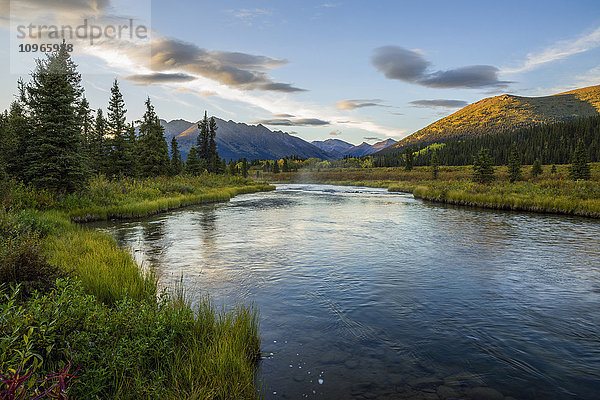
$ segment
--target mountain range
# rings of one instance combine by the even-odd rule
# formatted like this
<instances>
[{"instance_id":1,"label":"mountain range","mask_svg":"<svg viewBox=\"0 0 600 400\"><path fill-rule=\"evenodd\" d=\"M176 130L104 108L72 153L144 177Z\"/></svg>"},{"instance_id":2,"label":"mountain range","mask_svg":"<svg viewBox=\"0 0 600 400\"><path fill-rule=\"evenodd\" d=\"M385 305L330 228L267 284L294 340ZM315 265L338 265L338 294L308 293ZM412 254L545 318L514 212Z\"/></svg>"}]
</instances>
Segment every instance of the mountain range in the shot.
<instances>
[{"instance_id":1,"label":"mountain range","mask_svg":"<svg viewBox=\"0 0 600 400\"><path fill-rule=\"evenodd\" d=\"M370 145L366 143L356 146L338 139L330 139L323 141L315 141L310 143L296 136L280 131L272 131L262 125L251 125L215 118L217 126L215 139L219 156L228 160L245 158L249 160L256 159L278 159L288 156L296 155L302 158L336 159L348 155L357 157L374 153L396 142L390 139ZM183 159L185 159L192 145L196 145L199 132L198 123L177 119L168 122L164 120L160 121L164 129L164 135L169 143L174 136L177 140Z\"/></svg>"},{"instance_id":2,"label":"mountain range","mask_svg":"<svg viewBox=\"0 0 600 400\"><path fill-rule=\"evenodd\" d=\"M396 143L396 141L392 139L388 139L375 143L371 145L365 142L355 146L339 139L328 139L324 141L316 141L310 142L314 145L327 152L336 158L341 158L344 156L359 157L369 155L377 152Z\"/></svg>"},{"instance_id":3,"label":"mountain range","mask_svg":"<svg viewBox=\"0 0 600 400\"><path fill-rule=\"evenodd\" d=\"M571 120L599 115L600 111L600 84L544 97L523 97L506 94L484 99L469 105L450 115L437 121L394 144L382 152L386 153L413 145L439 142L462 137L473 137L514 131L523 128Z\"/></svg>"}]
</instances>

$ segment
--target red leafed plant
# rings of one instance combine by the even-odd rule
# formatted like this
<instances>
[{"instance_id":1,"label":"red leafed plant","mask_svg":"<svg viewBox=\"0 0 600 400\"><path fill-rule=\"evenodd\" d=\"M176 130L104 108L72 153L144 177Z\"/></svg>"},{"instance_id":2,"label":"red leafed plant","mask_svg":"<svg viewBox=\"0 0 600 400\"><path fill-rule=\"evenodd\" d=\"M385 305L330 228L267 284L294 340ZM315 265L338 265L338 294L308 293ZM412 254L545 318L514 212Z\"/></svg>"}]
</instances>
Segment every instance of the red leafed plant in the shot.
<instances>
[{"instance_id":1,"label":"red leafed plant","mask_svg":"<svg viewBox=\"0 0 600 400\"><path fill-rule=\"evenodd\" d=\"M21 366L14 373L9 372L8 376L0 375L0 400L39 400L44 399L69 400L68 391L70 383L75 377L80 368L79 366L73 373L69 373L73 363L69 362L62 370L57 373L48 375L42 380L38 381L39 387L33 390L35 394L31 397L27 383L32 376L32 372L27 372L21 375ZM45 388L43 387L47 385L51 385Z\"/></svg>"}]
</instances>

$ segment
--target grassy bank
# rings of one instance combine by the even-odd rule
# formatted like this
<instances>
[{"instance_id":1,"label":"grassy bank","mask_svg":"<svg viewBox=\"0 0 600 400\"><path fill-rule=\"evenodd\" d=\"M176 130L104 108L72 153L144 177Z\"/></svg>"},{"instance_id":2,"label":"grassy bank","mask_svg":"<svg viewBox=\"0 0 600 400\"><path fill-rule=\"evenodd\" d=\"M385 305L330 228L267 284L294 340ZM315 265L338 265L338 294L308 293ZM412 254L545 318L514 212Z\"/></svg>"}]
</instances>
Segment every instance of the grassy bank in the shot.
<instances>
[{"instance_id":1,"label":"grassy bank","mask_svg":"<svg viewBox=\"0 0 600 400\"><path fill-rule=\"evenodd\" d=\"M0 373L11 382L20 382L14 390L32 397L35 389L50 398L61 376L68 384L70 398L101 399L248 399L256 397L255 366L259 345L257 311L251 306L239 306L229 311L216 309L208 298L192 308L179 286L157 294L157 276L137 265L127 250L119 248L110 236L71 222L104 218L131 218L200 202L227 200L235 194L271 188L244 179L208 176L161 178L137 181L108 181L99 177L84 192L60 198L15 184L3 190L0 229L3 235L0 245ZM9 389L5 383L0 390Z\"/></svg>"},{"instance_id":2,"label":"grassy bank","mask_svg":"<svg viewBox=\"0 0 600 400\"><path fill-rule=\"evenodd\" d=\"M330 169L318 171L300 171L296 173L276 174L263 174L264 179L276 182L290 182L321 183L388 188L389 191L413 193L415 197L430 201L459 205L508 210L564 214L600 218L600 163L591 164L593 180L588 181L573 181L568 178L569 172L569 165L556 165L556 172L551 173L551 166L544 166L542 174L534 178L530 178L531 166L524 166L523 171L524 180L513 183L508 182L507 166L495 167L495 180L489 185L476 184L471 180L472 168L468 166L440 167L438 179L434 180L429 167L418 167L410 171L398 168L344 169Z\"/></svg>"}]
</instances>

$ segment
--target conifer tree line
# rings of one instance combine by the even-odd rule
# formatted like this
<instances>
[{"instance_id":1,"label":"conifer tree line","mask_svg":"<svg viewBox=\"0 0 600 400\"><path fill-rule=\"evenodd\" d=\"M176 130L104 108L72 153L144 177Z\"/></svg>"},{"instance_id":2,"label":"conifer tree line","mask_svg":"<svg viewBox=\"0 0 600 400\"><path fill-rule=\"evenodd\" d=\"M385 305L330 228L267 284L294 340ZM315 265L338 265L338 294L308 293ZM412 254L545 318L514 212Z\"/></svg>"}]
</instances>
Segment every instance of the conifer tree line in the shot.
<instances>
[{"instance_id":1,"label":"conifer tree line","mask_svg":"<svg viewBox=\"0 0 600 400\"><path fill-rule=\"evenodd\" d=\"M201 123L197 149L193 148L186 164L182 159L177 141L174 137L169 147L164 136L164 130L149 98L145 102L146 108L142 120L127 122L126 116L127 110L117 79L113 83L106 112L100 108L94 112L84 94L80 74L63 44L57 52L48 54L46 59L38 60L29 82L18 81L18 96L9 109L0 114L0 179L13 178L38 187L60 193L69 193L82 188L92 174L102 174L111 178L134 177L152 177L162 175L214 173L224 172L226 163L219 158L215 140L217 127L213 116L209 119L206 113ZM196 160L192 154L195 149Z\"/></svg>"},{"instance_id":2,"label":"conifer tree line","mask_svg":"<svg viewBox=\"0 0 600 400\"><path fill-rule=\"evenodd\" d=\"M521 162L527 165L532 165L537 158L544 165L557 164L568 164L572 162L573 154L579 141L582 140L589 157L588 162L600 162L600 115L587 118L528 128L508 133L491 134L483 136L449 140L436 147L439 165L470 165L482 148L488 148L493 165L506 165L511 153L514 144L520 152ZM372 158L374 166L381 167L405 166L405 158L407 149L403 148L387 154L376 155ZM425 143L410 147L415 156L411 163L415 166L430 165L433 152L426 148L433 143Z\"/></svg>"}]
</instances>

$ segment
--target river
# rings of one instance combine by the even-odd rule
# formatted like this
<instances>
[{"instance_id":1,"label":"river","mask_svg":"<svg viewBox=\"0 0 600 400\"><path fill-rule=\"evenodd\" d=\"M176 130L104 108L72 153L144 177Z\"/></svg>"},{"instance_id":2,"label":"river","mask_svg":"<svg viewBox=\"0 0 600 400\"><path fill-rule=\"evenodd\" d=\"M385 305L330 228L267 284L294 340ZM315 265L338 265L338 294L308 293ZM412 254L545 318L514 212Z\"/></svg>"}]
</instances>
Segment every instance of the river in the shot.
<instances>
[{"instance_id":1,"label":"river","mask_svg":"<svg viewBox=\"0 0 600 400\"><path fill-rule=\"evenodd\" d=\"M259 367L259 378L266 399L412 398L417 399L475 398L558 399L597 399L600 392L600 221L583 218L463 208L423 202L407 194L392 194L382 189L313 185L278 185L276 191L237 196L231 202L196 206L137 221L103 223L97 226L112 233L121 245L131 247L138 260L158 272L164 285L182 277L189 294L198 298L208 293L217 304L254 303L260 308L262 349L266 354Z\"/></svg>"}]
</instances>

